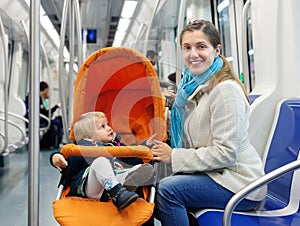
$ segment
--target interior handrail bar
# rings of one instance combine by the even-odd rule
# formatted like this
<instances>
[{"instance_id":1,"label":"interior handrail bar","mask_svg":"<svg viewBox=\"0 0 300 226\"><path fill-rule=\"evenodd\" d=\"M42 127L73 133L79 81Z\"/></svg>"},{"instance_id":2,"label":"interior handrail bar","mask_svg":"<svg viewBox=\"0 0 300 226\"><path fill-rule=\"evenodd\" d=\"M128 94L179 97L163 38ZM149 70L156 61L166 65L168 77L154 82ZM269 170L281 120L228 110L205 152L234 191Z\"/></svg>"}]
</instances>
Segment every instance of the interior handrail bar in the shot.
<instances>
[{"instance_id":1,"label":"interior handrail bar","mask_svg":"<svg viewBox=\"0 0 300 226\"><path fill-rule=\"evenodd\" d=\"M247 43L247 14L249 9L251 5L251 0L248 0L245 4L243 8L242 28L242 68L244 76L244 83L245 87L249 92L250 90L250 82L249 84L250 79L248 62L248 58Z\"/></svg>"},{"instance_id":2,"label":"interior handrail bar","mask_svg":"<svg viewBox=\"0 0 300 226\"><path fill-rule=\"evenodd\" d=\"M7 60L7 56L5 38L5 32L3 23L1 17L0 18L0 36L2 37L1 42L3 50L4 56L2 56L4 60L4 70L5 80L4 99L4 108L5 110L4 115L5 119L4 124L4 136L7 137L8 135L8 127L7 122L8 116L7 111L8 113L8 84L9 76L7 72L8 71ZM4 152L6 150L7 146L7 139L5 139L4 142L4 144L0 151L0 154Z\"/></svg>"},{"instance_id":3,"label":"interior handrail bar","mask_svg":"<svg viewBox=\"0 0 300 226\"><path fill-rule=\"evenodd\" d=\"M180 34L184 26L184 21L187 4L187 1L183 0L181 0L180 3L180 8L178 16L178 23L177 30L177 34ZM181 48L180 43L177 43L176 50L176 77L175 81L178 86L179 84L179 82L181 78L181 73L180 69L181 61Z\"/></svg>"},{"instance_id":4,"label":"interior handrail bar","mask_svg":"<svg viewBox=\"0 0 300 226\"><path fill-rule=\"evenodd\" d=\"M40 130L42 132L47 131L51 122L50 118L49 118L46 116L40 113L40 117L46 120L47 122L47 127L41 127ZM14 117L23 121L24 121L24 122L29 124L29 120L26 118L15 113L9 112L8 111L8 115ZM5 113L4 111L0 110L0 113Z\"/></svg>"},{"instance_id":5,"label":"interior handrail bar","mask_svg":"<svg viewBox=\"0 0 300 226\"><path fill-rule=\"evenodd\" d=\"M44 58L45 58L46 66L48 73L47 72L48 77L48 81L50 89L52 87L50 75L50 68L48 56L47 56L43 42L41 40L40 44ZM45 117L40 114L41 117L47 120L47 126L40 129L40 131L47 131L50 127L50 120L49 120L51 117L51 112L49 109L48 113L48 117L47 119L45 115ZM21 23L25 32L28 43L30 43L29 39L29 32L25 23L23 19L21 22ZM49 99L49 106L51 106L51 94L48 99ZM30 68L28 68L28 75L30 72Z\"/></svg>"},{"instance_id":6,"label":"interior handrail bar","mask_svg":"<svg viewBox=\"0 0 300 226\"><path fill-rule=\"evenodd\" d=\"M62 15L62 24L60 32L59 58L59 89L61 90L60 95L62 115L63 127L66 140L67 144L69 142L68 133L68 128L70 124L71 117L71 113L67 114L67 100L66 96L63 90L65 90L64 84L64 80L63 80L65 72L64 67L64 62L63 55L66 29L67 19L68 10L70 10L71 15L70 28L71 29L70 36L70 68L68 77L69 85L70 83L69 92L70 98L73 98L73 91L74 81L73 83L74 78L73 74L74 52L74 40L75 32L73 28L74 12L75 9L76 24L77 32L77 44L78 59L77 63L81 66L82 62L82 49L81 38L82 40L81 31L81 25L80 10L78 0L65 0L64 3ZM68 103L69 105L72 103L71 99ZM69 109L73 108L69 106Z\"/></svg>"},{"instance_id":7,"label":"interior handrail bar","mask_svg":"<svg viewBox=\"0 0 300 226\"><path fill-rule=\"evenodd\" d=\"M27 135L26 137L26 133L21 127L21 126L14 122L10 120L7 120L7 122L9 124L13 126L18 129L21 133L22 137L21 142L25 144L26 143L28 142ZM4 117L0 116L0 120L5 121L6 121L6 119ZM5 140L7 140L6 138Z\"/></svg>"},{"instance_id":8,"label":"interior handrail bar","mask_svg":"<svg viewBox=\"0 0 300 226\"><path fill-rule=\"evenodd\" d=\"M258 188L263 186L282 176L283 176L288 173L296 170L300 168L300 160L296 160L283 166L276 169L256 180L251 183L239 191L230 199L225 208L222 221L223 222L223 226L231 226L231 219L233 212L235 208L239 203L241 201L248 195L253 192Z\"/></svg>"}]
</instances>

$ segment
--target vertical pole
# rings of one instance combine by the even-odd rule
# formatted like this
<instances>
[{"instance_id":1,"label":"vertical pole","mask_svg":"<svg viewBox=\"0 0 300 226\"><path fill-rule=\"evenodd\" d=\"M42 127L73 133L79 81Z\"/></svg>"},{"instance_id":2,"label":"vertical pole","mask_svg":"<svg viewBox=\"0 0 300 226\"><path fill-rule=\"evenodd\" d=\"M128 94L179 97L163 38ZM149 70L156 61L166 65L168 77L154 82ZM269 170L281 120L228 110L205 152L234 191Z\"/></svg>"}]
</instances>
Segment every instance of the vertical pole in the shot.
<instances>
[{"instance_id":1,"label":"vertical pole","mask_svg":"<svg viewBox=\"0 0 300 226\"><path fill-rule=\"evenodd\" d=\"M29 105L30 113L29 117L30 121L29 126L29 138L28 173L28 226L39 226L39 85L40 75L39 77L40 69L40 4L40 0L30 0L30 53L30 82Z\"/></svg>"},{"instance_id":2,"label":"vertical pole","mask_svg":"<svg viewBox=\"0 0 300 226\"><path fill-rule=\"evenodd\" d=\"M178 18L178 23L177 30L178 38L184 26L184 21L186 10L186 6L187 2L185 0L181 0L180 4L180 8ZM179 37L178 39L176 49L176 84L178 85L181 78L181 72L179 69L179 68L181 61L180 62L181 56L181 47L179 41Z\"/></svg>"}]
</instances>

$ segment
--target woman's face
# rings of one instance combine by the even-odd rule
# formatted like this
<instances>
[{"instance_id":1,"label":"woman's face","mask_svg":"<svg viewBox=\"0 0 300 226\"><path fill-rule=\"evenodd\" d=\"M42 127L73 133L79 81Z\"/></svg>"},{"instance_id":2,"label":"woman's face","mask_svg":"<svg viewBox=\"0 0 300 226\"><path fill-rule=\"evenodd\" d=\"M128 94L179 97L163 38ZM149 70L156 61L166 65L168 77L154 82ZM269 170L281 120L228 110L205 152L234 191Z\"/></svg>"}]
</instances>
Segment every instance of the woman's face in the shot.
<instances>
[{"instance_id":1,"label":"woman's face","mask_svg":"<svg viewBox=\"0 0 300 226\"><path fill-rule=\"evenodd\" d=\"M49 89L47 88L42 91L40 91L40 95L42 99L48 99L49 97Z\"/></svg>"},{"instance_id":2,"label":"woman's face","mask_svg":"<svg viewBox=\"0 0 300 226\"><path fill-rule=\"evenodd\" d=\"M215 58L220 53L221 45L219 44L216 49L212 45L209 41L208 37L200 30L193 31L187 31L183 34L181 46L182 46L182 51L184 63L194 75L198 75L206 71L212 64Z\"/></svg>"}]
</instances>

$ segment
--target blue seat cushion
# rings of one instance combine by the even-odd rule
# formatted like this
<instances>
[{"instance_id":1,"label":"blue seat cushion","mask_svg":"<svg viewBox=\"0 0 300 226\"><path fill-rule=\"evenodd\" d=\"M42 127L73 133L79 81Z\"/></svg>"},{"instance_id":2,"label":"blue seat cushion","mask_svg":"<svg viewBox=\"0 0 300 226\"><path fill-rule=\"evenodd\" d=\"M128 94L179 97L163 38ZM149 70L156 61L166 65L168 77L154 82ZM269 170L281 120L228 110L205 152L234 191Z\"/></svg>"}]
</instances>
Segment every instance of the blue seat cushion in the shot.
<instances>
[{"instance_id":1,"label":"blue seat cushion","mask_svg":"<svg viewBox=\"0 0 300 226\"><path fill-rule=\"evenodd\" d=\"M240 214L235 213L232 215L231 226L299 226L300 224L300 216L299 212L296 213L291 215L278 217L252 216ZM222 223L223 211L210 211L203 213L198 219L199 225L204 226L222 226Z\"/></svg>"}]
</instances>

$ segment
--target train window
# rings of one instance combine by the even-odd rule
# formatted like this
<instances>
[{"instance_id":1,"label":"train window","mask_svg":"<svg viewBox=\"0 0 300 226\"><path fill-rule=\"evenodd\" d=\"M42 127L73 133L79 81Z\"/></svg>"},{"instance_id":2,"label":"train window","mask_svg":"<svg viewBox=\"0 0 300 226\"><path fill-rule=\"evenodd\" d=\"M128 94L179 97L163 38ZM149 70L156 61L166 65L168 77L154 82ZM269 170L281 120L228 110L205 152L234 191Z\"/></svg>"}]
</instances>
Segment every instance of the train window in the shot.
<instances>
[{"instance_id":1,"label":"train window","mask_svg":"<svg viewBox=\"0 0 300 226\"><path fill-rule=\"evenodd\" d=\"M232 53L230 28L229 9L229 0L217 0L217 14L219 27L219 31L221 36L222 48L222 53L231 63L232 61Z\"/></svg>"},{"instance_id":2,"label":"train window","mask_svg":"<svg viewBox=\"0 0 300 226\"><path fill-rule=\"evenodd\" d=\"M186 6L186 17L187 21L185 21L185 23L197 19L202 19L211 21L212 19L212 5L211 0L201 0L203 1L195 0L188 0Z\"/></svg>"}]
</instances>

